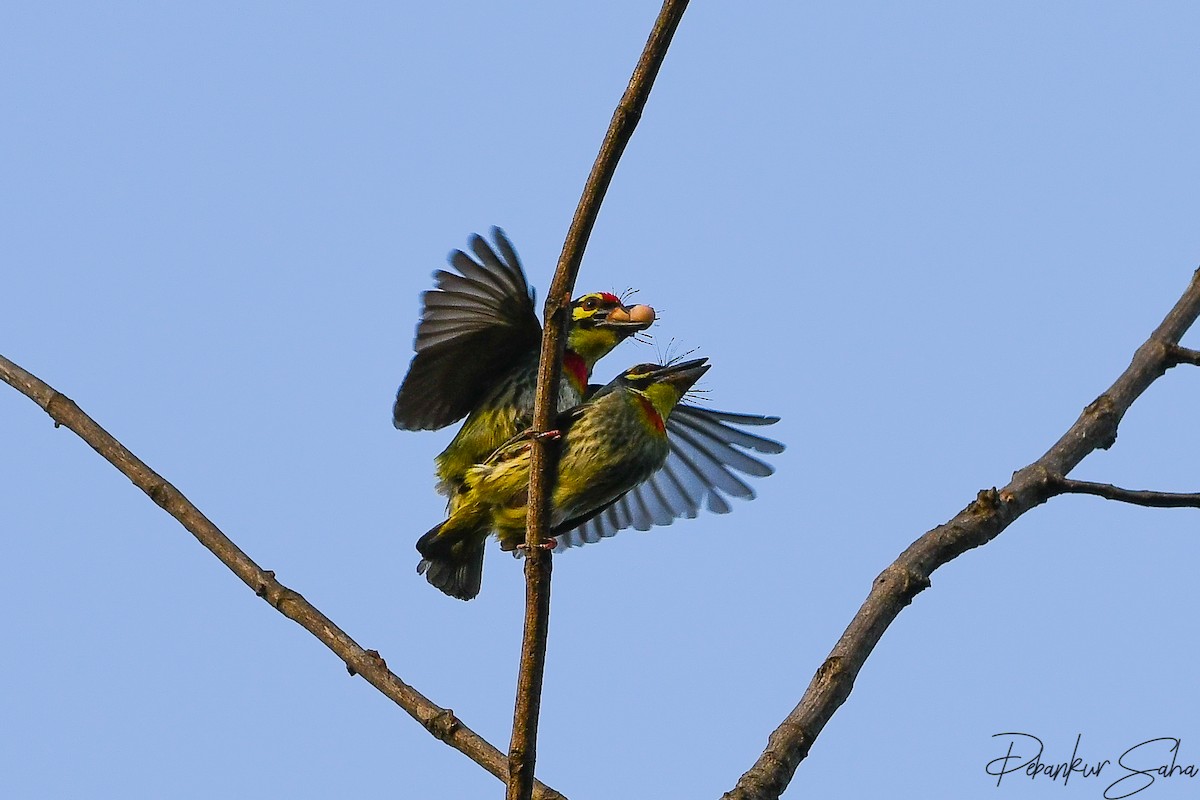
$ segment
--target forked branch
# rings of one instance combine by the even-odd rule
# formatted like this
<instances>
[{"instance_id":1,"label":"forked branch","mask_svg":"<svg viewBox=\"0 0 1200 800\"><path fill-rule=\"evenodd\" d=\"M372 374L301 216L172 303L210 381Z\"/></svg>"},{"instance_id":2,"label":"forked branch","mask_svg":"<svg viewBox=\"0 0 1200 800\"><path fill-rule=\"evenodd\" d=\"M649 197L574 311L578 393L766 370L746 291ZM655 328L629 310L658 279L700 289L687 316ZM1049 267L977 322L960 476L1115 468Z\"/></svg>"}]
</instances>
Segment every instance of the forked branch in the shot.
<instances>
[{"instance_id":1,"label":"forked branch","mask_svg":"<svg viewBox=\"0 0 1200 800\"><path fill-rule=\"evenodd\" d=\"M1200 314L1200 271L1196 271L1185 293L1159 326L1135 353L1130 365L1107 391L1086 407L1077 421L1041 458L1015 473L1011 482L1000 490L986 489L953 519L920 537L877 577L867 598L813 679L799 703L770 737L765 752L723 798L727 800L773 800L779 797L826 723L849 696L860 669L886 629L915 595L929 586L932 572L966 551L990 542L1023 514L1062 491L1058 483L1093 450L1109 448L1115 441L1119 423L1134 401L1172 366L1190 361L1195 352L1179 347L1179 340Z\"/></svg>"},{"instance_id":2,"label":"forked branch","mask_svg":"<svg viewBox=\"0 0 1200 800\"><path fill-rule=\"evenodd\" d=\"M1173 364L1188 364L1196 366L1200 366L1200 351L1191 349L1177 345L1172 345L1169 349L1169 355L1170 359Z\"/></svg>"}]
</instances>

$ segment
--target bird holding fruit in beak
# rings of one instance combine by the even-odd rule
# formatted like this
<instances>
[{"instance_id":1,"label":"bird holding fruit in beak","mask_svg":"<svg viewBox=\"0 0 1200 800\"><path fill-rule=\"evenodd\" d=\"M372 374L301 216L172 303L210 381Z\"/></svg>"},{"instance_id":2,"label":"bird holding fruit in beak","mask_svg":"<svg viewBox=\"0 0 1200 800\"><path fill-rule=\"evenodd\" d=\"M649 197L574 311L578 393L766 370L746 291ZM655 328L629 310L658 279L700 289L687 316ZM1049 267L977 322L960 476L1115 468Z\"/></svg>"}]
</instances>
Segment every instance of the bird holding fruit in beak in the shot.
<instances>
[{"instance_id":1,"label":"bird holding fruit in beak","mask_svg":"<svg viewBox=\"0 0 1200 800\"><path fill-rule=\"evenodd\" d=\"M439 491L447 496L453 512L469 470L531 425L542 331L534 306L534 299L516 251L502 230L492 228L493 245L477 234L468 240L473 256L454 250L448 260L454 271L435 271L436 288L423 293L412 361L392 407L395 427L408 430L436 430L467 417L454 439L435 459ZM774 467L744 451L777 455L785 446L741 428L775 424L779 417L725 412L680 403L665 420L669 453L665 465L609 506L594 508L590 517L579 517L573 529L557 529L559 549L599 540L628 527L644 530L697 514L703 506L719 514L732 510L726 496L753 499L755 492L742 476L768 476ZM587 381L595 364L621 342L655 323L655 310L645 305L626 306L611 293L590 293L572 301L558 402L561 413L602 390Z\"/></svg>"},{"instance_id":2,"label":"bird holding fruit in beak","mask_svg":"<svg viewBox=\"0 0 1200 800\"><path fill-rule=\"evenodd\" d=\"M394 425L404 430L438 429L467 416L457 435L436 460L439 491L452 498L468 468L486 459L495 449L531 424L542 330L534 309L533 296L514 248L500 228L492 228L495 250L479 235L472 236L469 243L478 261L461 251L452 252L448 262L461 274L440 270L434 273L437 289L423 293L423 310L414 345L416 352L393 406ZM585 294L572 302L557 408L561 411L583 402L592 370L597 361L630 336L651 326L656 312L646 304L627 307L611 293Z\"/></svg>"},{"instance_id":3,"label":"bird holding fruit in beak","mask_svg":"<svg viewBox=\"0 0 1200 800\"><path fill-rule=\"evenodd\" d=\"M670 452L666 424L681 398L710 367L703 358L671 365L643 364L631 368L583 403L556 415L554 436L559 440L549 512L551 529L572 529L575 520L593 517L663 467ZM461 490L447 520L431 529L416 544L422 557L418 569L430 583L448 595L465 600L475 597L480 589L485 542L490 533L496 533L503 550L513 550L525 542L531 443L534 433L518 435L491 454L487 460L467 470Z\"/></svg>"}]
</instances>

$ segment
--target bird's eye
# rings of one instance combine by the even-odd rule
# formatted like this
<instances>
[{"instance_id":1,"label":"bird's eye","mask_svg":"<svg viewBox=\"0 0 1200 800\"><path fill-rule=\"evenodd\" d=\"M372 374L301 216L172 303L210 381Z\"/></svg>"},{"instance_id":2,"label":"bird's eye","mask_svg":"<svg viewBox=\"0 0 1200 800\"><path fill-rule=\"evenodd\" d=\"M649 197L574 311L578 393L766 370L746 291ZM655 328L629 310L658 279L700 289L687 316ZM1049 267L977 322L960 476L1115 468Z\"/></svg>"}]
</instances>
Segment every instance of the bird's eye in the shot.
<instances>
[{"instance_id":1,"label":"bird's eye","mask_svg":"<svg viewBox=\"0 0 1200 800\"><path fill-rule=\"evenodd\" d=\"M598 306L598 300L593 297L588 297L583 301L582 306L583 310L590 312L596 310Z\"/></svg>"}]
</instances>

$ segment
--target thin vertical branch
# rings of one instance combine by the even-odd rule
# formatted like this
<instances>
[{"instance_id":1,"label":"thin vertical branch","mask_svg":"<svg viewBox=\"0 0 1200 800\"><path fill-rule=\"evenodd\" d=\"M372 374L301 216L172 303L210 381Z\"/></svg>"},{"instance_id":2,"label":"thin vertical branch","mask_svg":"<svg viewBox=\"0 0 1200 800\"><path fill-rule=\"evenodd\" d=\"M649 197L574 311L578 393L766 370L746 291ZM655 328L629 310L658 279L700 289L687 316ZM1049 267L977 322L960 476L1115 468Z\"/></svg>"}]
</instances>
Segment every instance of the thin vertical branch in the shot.
<instances>
[{"instance_id":1,"label":"thin vertical branch","mask_svg":"<svg viewBox=\"0 0 1200 800\"><path fill-rule=\"evenodd\" d=\"M544 311L545 322L539 366L533 428L538 431L547 431L557 408L559 384L570 300L585 248L616 166L641 116L643 108L687 4L687 0L665 0L629 84L616 109L574 215L547 296ZM526 540L526 612L509 760L508 800L528 800L532 791L536 751L536 740L544 667L549 613L551 556L541 545L547 537L549 497L552 482L548 473L547 446L558 446L539 438L533 440Z\"/></svg>"}]
</instances>

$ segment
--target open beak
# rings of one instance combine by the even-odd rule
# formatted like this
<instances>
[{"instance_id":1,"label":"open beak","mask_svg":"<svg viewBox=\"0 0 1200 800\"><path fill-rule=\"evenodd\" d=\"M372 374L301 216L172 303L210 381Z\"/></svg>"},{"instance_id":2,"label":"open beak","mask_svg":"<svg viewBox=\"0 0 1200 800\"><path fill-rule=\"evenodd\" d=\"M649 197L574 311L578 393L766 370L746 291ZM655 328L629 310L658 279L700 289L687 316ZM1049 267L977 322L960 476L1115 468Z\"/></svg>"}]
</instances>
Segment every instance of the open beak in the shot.
<instances>
[{"instance_id":1,"label":"open beak","mask_svg":"<svg viewBox=\"0 0 1200 800\"><path fill-rule=\"evenodd\" d=\"M597 326L633 331L645 330L654 323L656 316L654 309L646 305L637 305L627 308L620 305L611 309L603 320L597 322Z\"/></svg>"},{"instance_id":2,"label":"open beak","mask_svg":"<svg viewBox=\"0 0 1200 800\"><path fill-rule=\"evenodd\" d=\"M665 366L655 371L656 382L669 383L675 386L681 394L685 393L707 372L711 365L707 363L707 358L701 358Z\"/></svg>"}]
</instances>

